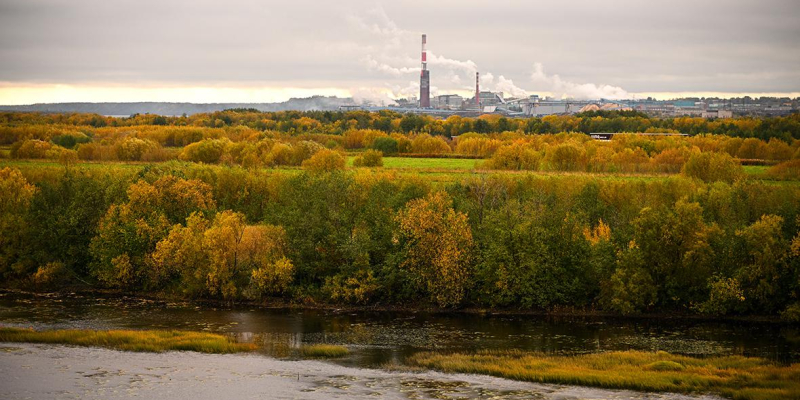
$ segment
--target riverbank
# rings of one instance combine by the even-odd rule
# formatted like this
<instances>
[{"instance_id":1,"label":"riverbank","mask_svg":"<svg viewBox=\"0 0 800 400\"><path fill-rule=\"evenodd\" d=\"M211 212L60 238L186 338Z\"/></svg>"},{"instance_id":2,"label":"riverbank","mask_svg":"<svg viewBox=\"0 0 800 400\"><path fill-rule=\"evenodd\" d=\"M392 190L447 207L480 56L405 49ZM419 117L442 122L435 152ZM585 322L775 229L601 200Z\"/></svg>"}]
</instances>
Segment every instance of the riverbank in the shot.
<instances>
[{"instance_id":1,"label":"riverbank","mask_svg":"<svg viewBox=\"0 0 800 400\"><path fill-rule=\"evenodd\" d=\"M655 392L701 393L712 392L728 398L740 400L790 400L800 398L800 364L780 365L757 358L734 356L698 358L675 355L664 352L642 352L638 351L616 352L570 356L555 356L517 351L483 351L470 354L443 354L428 352L416 354L407 360L408 365L448 372L484 374L517 380L545 383L579 385L615 389L626 389Z\"/></svg>"},{"instance_id":2,"label":"riverbank","mask_svg":"<svg viewBox=\"0 0 800 400\"><path fill-rule=\"evenodd\" d=\"M222 308L257 308L273 310L308 310L331 311L344 313L355 312L388 312L413 313L422 312L434 314L511 316L521 316L577 318L608 318L624 320L651 319L670 319L724 322L750 322L776 324L797 325L797 323L788 322L775 315L739 315L715 316L676 312L660 312L623 315L600 310L562 307L554 310L508 309L492 309L468 307L455 309L437 307L429 304L411 305L392 305L378 304L357 306L352 305L329 304L312 302L298 303L279 298L266 299L261 301L205 299L192 299L160 293L136 293L105 289L90 289L83 287L72 287L71 290L49 291L40 292L26 289L0 288L0 293L12 293L45 297L62 297L78 295L91 297L95 296L107 298L128 298L134 301L142 300Z\"/></svg>"},{"instance_id":3,"label":"riverbank","mask_svg":"<svg viewBox=\"0 0 800 400\"><path fill-rule=\"evenodd\" d=\"M201 332L150 330L85 330L77 329L37 331L30 329L13 328L0 326L0 342L13 342L55 344L101 347L118 350L141 352L192 351L217 354L243 352L256 350L257 346L251 343L238 343L223 335Z\"/></svg>"},{"instance_id":4,"label":"riverbank","mask_svg":"<svg viewBox=\"0 0 800 400\"><path fill-rule=\"evenodd\" d=\"M81 348L62 346L0 343L0 375L3 383L0 387L0 398L33 398L42 399L65 398L104 399L160 398L202 400L206 399L235 398L305 399L311 400L339 398L356 399L418 399L451 398L478 399L497 398L511 400L536 398L548 399L691 400L714 400L720 398L710 395L652 394L622 390L608 390L574 386L550 385L514 381L495 377L434 372L409 372L345 367L317 361L284 361L253 354L220 355L189 352L135 353L96 348Z\"/></svg>"},{"instance_id":5,"label":"riverbank","mask_svg":"<svg viewBox=\"0 0 800 400\"><path fill-rule=\"evenodd\" d=\"M666 352L619 351L567 356L559 356L519 351L484 351L473 353L452 353L420 352L396 364L383 366L396 371L418 368L453 373L465 373L494 376L519 381L553 384L577 385L597 388L667 393L715 393L731 399L752 400L787 400L800 398L800 364L780 365L760 358L736 356L720 356L700 358L670 354ZM126 351L159 353L170 350L192 351L209 354L217 354L256 351L259 346L255 343L240 343L221 335L197 332L145 330L137 331L57 330L37 331L26 329L0 327L0 342L59 344L106 348ZM304 358L334 358L346 356L349 351L345 346L318 344L301 346L300 352Z\"/></svg>"}]
</instances>

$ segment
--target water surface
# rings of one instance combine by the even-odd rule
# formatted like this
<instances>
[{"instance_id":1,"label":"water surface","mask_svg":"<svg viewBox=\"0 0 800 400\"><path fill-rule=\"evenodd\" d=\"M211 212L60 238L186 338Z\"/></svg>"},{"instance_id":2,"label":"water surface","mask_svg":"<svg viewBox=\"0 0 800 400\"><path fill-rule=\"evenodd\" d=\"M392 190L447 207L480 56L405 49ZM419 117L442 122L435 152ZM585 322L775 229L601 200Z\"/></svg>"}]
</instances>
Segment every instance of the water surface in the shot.
<instances>
[{"instance_id":1,"label":"water surface","mask_svg":"<svg viewBox=\"0 0 800 400\"><path fill-rule=\"evenodd\" d=\"M332 310L314 310L206 307L187 303L172 303L131 298L92 297L80 295L40 295L12 292L0 292L0 324L41 329L63 328L104 329L170 329L206 331L231 335L242 341L255 342L262 346L264 352L277 357L296 357L300 346L306 344L325 343L346 345L352 353L337 363L350 366L374 367L390 364L401 364L406 357L418 351L470 351L482 349L517 349L555 354L570 354L617 350L659 350L695 356L733 354L762 357L782 362L800 362L800 328L782 324L646 318L629 319L574 317L522 316L414 312L343 312Z\"/></svg>"}]
</instances>

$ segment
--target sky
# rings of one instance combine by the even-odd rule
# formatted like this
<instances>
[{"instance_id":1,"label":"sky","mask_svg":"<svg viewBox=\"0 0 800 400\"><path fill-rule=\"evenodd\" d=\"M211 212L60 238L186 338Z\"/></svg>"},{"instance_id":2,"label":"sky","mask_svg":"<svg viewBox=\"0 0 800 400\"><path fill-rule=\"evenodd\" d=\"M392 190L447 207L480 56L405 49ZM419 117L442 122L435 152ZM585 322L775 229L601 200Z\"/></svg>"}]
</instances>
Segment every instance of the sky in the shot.
<instances>
[{"instance_id":1,"label":"sky","mask_svg":"<svg viewBox=\"0 0 800 400\"><path fill-rule=\"evenodd\" d=\"M472 94L476 70L481 72L481 89L501 91L507 96L546 95L562 98L671 98L687 96L800 96L800 0L675 0L658 2L630 0L513 1L509 0L382 1L352 0L326 1L185 0L0 0L0 104L124 101L223 102L272 102L314 95L340 96L386 103L397 98L419 94L420 34L427 33L432 94Z\"/></svg>"}]
</instances>

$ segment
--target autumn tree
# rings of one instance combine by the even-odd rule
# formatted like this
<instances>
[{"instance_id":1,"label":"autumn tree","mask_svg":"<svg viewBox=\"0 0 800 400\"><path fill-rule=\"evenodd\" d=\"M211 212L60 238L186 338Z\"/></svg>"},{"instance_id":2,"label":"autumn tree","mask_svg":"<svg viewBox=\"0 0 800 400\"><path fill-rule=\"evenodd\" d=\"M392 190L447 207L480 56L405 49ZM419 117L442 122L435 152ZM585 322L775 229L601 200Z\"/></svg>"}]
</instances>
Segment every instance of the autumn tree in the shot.
<instances>
[{"instance_id":1,"label":"autumn tree","mask_svg":"<svg viewBox=\"0 0 800 400\"><path fill-rule=\"evenodd\" d=\"M7 279L21 276L28 271L20 257L20 251L23 247L23 242L26 229L25 218L36 188L28 182L19 170L7 167L0 169L0 275Z\"/></svg>"},{"instance_id":2,"label":"autumn tree","mask_svg":"<svg viewBox=\"0 0 800 400\"><path fill-rule=\"evenodd\" d=\"M681 172L687 176L700 179L706 182L723 181L730 183L742 177L744 174L742 167L735 159L726 153L708 152L693 153L684 165Z\"/></svg>"},{"instance_id":3,"label":"autumn tree","mask_svg":"<svg viewBox=\"0 0 800 400\"><path fill-rule=\"evenodd\" d=\"M325 149L316 153L307 160L303 162L303 168L308 171L314 173L330 172L344 169L345 165L345 159L339 152Z\"/></svg>"},{"instance_id":4,"label":"autumn tree","mask_svg":"<svg viewBox=\"0 0 800 400\"><path fill-rule=\"evenodd\" d=\"M417 273L434 301L442 307L457 306L463 298L468 284L470 253L473 245L472 234L465 215L452 209L452 200L444 192L434 192L424 198L410 201L405 208L398 214L399 232L406 242L407 257L404 266Z\"/></svg>"},{"instance_id":5,"label":"autumn tree","mask_svg":"<svg viewBox=\"0 0 800 400\"><path fill-rule=\"evenodd\" d=\"M197 212L188 217L185 226L178 224L174 225L167 236L158 242L148 261L152 269L152 274L164 281L172 281L185 294L192 296L204 295L232 299L241 297L258 298L263 294L281 294L293 279L293 265L285 256L285 233L281 227L261 225L246 225L243 214L227 210L217 214L211 222Z\"/></svg>"},{"instance_id":6,"label":"autumn tree","mask_svg":"<svg viewBox=\"0 0 800 400\"><path fill-rule=\"evenodd\" d=\"M783 218L775 215L763 215L758 221L743 229L737 230L736 234L744 243L745 252L744 266L740 269L737 277L741 283L744 294L754 308L760 308L766 311L772 311L782 299L780 299L782 286L786 284L788 271L786 263L790 247L782 234Z\"/></svg>"},{"instance_id":7,"label":"autumn tree","mask_svg":"<svg viewBox=\"0 0 800 400\"><path fill-rule=\"evenodd\" d=\"M172 225L184 222L188 216L195 212L208 213L216 207L209 185L197 180L186 180L169 175L160 178L151 184L142 180L130 186L127 192L128 199L126 203L112 205L100 221L97 234L91 244L91 251L95 261L92 269L95 276L108 286L135 289L148 287L159 283L157 278L154 282L145 264L146 258L155 248L156 243L168 234Z\"/></svg>"},{"instance_id":8,"label":"autumn tree","mask_svg":"<svg viewBox=\"0 0 800 400\"><path fill-rule=\"evenodd\" d=\"M618 252L616 270L603 286L600 301L605 309L627 315L640 312L654 305L657 297L657 288L650 274L646 268L646 261L636 242L631 241L627 249Z\"/></svg>"},{"instance_id":9,"label":"autumn tree","mask_svg":"<svg viewBox=\"0 0 800 400\"><path fill-rule=\"evenodd\" d=\"M383 155L380 151L374 150L368 150L363 153L355 157L353 161L353 167L379 167L383 166Z\"/></svg>"}]
</instances>

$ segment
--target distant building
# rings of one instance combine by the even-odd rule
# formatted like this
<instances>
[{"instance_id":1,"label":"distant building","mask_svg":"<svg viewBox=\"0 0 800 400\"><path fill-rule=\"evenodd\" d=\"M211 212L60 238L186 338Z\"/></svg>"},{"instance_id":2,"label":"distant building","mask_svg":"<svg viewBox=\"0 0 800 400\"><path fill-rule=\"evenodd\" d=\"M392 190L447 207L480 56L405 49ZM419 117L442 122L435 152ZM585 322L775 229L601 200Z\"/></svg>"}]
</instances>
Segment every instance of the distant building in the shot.
<instances>
[{"instance_id":1,"label":"distant building","mask_svg":"<svg viewBox=\"0 0 800 400\"><path fill-rule=\"evenodd\" d=\"M717 119L732 118L733 116L733 112L729 110L708 110L703 112L701 116L704 118L713 118Z\"/></svg>"},{"instance_id":2,"label":"distant building","mask_svg":"<svg viewBox=\"0 0 800 400\"><path fill-rule=\"evenodd\" d=\"M446 95L440 95L435 97L432 102L432 107L439 109L454 110L458 110L462 108L464 102L464 98L462 96L454 94L448 94Z\"/></svg>"},{"instance_id":3,"label":"distant building","mask_svg":"<svg viewBox=\"0 0 800 400\"><path fill-rule=\"evenodd\" d=\"M479 94L480 96L480 102L481 106L488 106L501 104L505 103L504 97L502 92L481 91Z\"/></svg>"},{"instance_id":4,"label":"distant building","mask_svg":"<svg viewBox=\"0 0 800 400\"><path fill-rule=\"evenodd\" d=\"M612 140L615 135L629 135L652 136L689 136L686 134L666 132L656 132L652 133L648 132L649 133L590 133L590 138L601 141L608 141Z\"/></svg>"}]
</instances>

